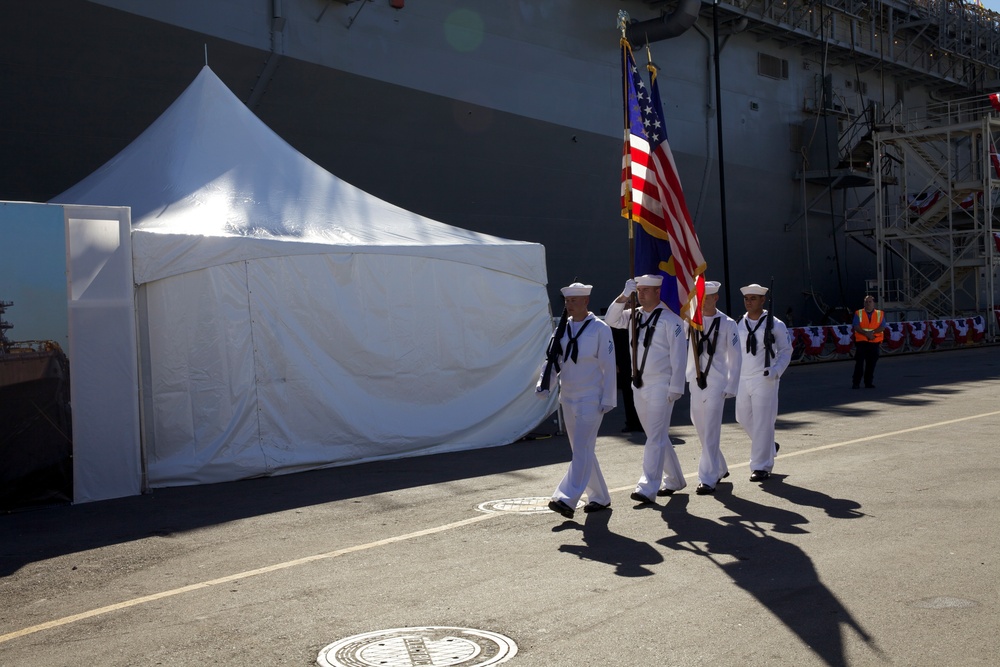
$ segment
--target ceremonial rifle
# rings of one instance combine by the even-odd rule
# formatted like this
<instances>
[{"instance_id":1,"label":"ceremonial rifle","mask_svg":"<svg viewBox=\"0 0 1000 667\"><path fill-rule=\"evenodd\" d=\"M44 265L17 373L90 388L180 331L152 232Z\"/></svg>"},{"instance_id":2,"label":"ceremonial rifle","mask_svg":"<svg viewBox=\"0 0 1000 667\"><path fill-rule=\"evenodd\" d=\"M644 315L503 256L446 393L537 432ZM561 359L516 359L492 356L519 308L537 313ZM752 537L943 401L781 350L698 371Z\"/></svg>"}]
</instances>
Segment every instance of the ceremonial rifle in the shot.
<instances>
[{"instance_id":1,"label":"ceremonial rifle","mask_svg":"<svg viewBox=\"0 0 1000 667\"><path fill-rule=\"evenodd\" d=\"M768 292L768 304L763 341L765 348L765 368L763 375L768 377L771 360L775 355L774 350L774 344L775 340L773 332L773 275Z\"/></svg>"},{"instance_id":2,"label":"ceremonial rifle","mask_svg":"<svg viewBox=\"0 0 1000 667\"><path fill-rule=\"evenodd\" d=\"M694 356L694 365L696 372L696 382L699 388L703 390L707 388L707 380L700 364L700 352L697 340L699 333L693 326L689 328L689 336L692 347L692 353Z\"/></svg>"},{"instance_id":3,"label":"ceremonial rifle","mask_svg":"<svg viewBox=\"0 0 1000 667\"><path fill-rule=\"evenodd\" d=\"M559 359L563 352L561 341L567 327L568 315L568 310L564 307L559 321L554 334L550 340L547 352L546 364L541 379L539 387L539 391L545 391L549 389L550 385L552 368L555 367L557 372L560 370Z\"/></svg>"},{"instance_id":4,"label":"ceremonial rifle","mask_svg":"<svg viewBox=\"0 0 1000 667\"><path fill-rule=\"evenodd\" d=\"M630 338L630 350L631 372L630 377L633 383L638 380L637 388L642 386L642 380L638 370L638 344L637 315L639 307L637 300L637 296L634 291L627 299L627 307L631 309L631 316L629 320Z\"/></svg>"}]
</instances>

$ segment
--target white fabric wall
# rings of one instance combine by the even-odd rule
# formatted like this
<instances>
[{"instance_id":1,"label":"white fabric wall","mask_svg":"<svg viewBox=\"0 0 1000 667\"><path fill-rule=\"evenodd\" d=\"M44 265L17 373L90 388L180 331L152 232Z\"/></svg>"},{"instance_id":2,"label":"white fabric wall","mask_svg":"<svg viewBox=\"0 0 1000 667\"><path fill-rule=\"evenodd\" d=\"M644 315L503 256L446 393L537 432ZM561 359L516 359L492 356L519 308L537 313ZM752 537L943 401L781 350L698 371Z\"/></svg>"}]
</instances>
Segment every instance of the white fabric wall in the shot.
<instances>
[{"instance_id":1,"label":"white fabric wall","mask_svg":"<svg viewBox=\"0 0 1000 667\"><path fill-rule=\"evenodd\" d=\"M128 208L64 206L66 233L70 373L74 453L74 502L85 502L135 495L141 492L142 488L135 308L130 237L130 213Z\"/></svg>"},{"instance_id":2,"label":"white fabric wall","mask_svg":"<svg viewBox=\"0 0 1000 667\"><path fill-rule=\"evenodd\" d=\"M145 287L141 332L148 356L146 386L148 476L152 487L214 482L348 463L506 444L523 436L555 409L554 398L541 402L532 393L550 330L548 298L543 284L470 264L416 256L332 253L254 259L215 266L150 282Z\"/></svg>"}]
</instances>

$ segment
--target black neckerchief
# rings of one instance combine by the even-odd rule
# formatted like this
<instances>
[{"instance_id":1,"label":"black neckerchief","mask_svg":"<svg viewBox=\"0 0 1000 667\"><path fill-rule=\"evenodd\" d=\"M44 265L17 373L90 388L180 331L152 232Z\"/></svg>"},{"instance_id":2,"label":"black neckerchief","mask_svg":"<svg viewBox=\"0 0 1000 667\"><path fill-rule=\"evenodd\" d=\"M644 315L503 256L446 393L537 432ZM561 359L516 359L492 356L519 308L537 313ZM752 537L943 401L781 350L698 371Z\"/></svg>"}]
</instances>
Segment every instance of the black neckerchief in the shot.
<instances>
[{"instance_id":1,"label":"black neckerchief","mask_svg":"<svg viewBox=\"0 0 1000 667\"><path fill-rule=\"evenodd\" d=\"M578 355L578 349L577 340L592 320L588 314L588 318L584 320L582 325L576 335L577 336L573 336L570 326L567 326L566 334L568 338L568 340L564 355L564 362L566 359L570 359L575 363L577 363Z\"/></svg>"},{"instance_id":2,"label":"black neckerchief","mask_svg":"<svg viewBox=\"0 0 1000 667\"><path fill-rule=\"evenodd\" d=\"M716 317L713 321L708 330L704 333L696 331L697 337L697 350L699 356L707 350L710 364L715 352L717 340L719 332L719 323L721 318Z\"/></svg>"},{"instance_id":3,"label":"black neckerchief","mask_svg":"<svg viewBox=\"0 0 1000 667\"><path fill-rule=\"evenodd\" d=\"M704 370L701 376L698 380L698 386L704 390L707 386L707 379L714 357L718 337L720 329L720 323L721 317L716 316L706 333L696 332L698 362L707 347L708 361Z\"/></svg>"},{"instance_id":4,"label":"black neckerchief","mask_svg":"<svg viewBox=\"0 0 1000 667\"><path fill-rule=\"evenodd\" d=\"M641 363L636 371L636 375L633 379L633 385L637 388L643 386L642 377L649 347L652 341L652 337L662 309L658 307L650 314L645 323L642 320L641 311L637 311L638 322L636 332L637 337L644 327L646 330L643 339L643 343L644 349Z\"/></svg>"},{"instance_id":5,"label":"black neckerchief","mask_svg":"<svg viewBox=\"0 0 1000 667\"><path fill-rule=\"evenodd\" d=\"M754 356L757 354L757 342L755 334L762 324L766 321L766 317L761 317L758 321L756 326L752 329L750 328L749 319L745 316L744 321L748 334L746 346L746 351Z\"/></svg>"}]
</instances>

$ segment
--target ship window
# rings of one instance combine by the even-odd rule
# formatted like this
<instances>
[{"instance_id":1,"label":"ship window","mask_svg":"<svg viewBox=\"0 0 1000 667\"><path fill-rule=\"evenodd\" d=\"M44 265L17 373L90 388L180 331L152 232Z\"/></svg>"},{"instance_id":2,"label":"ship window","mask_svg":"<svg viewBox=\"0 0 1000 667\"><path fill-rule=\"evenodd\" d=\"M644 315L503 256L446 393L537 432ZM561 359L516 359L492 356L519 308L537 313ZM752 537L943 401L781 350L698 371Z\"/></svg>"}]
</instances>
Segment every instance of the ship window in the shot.
<instances>
[{"instance_id":1,"label":"ship window","mask_svg":"<svg viewBox=\"0 0 1000 667\"><path fill-rule=\"evenodd\" d=\"M758 74L770 78L784 80L788 80L788 61L784 59L758 52Z\"/></svg>"}]
</instances>

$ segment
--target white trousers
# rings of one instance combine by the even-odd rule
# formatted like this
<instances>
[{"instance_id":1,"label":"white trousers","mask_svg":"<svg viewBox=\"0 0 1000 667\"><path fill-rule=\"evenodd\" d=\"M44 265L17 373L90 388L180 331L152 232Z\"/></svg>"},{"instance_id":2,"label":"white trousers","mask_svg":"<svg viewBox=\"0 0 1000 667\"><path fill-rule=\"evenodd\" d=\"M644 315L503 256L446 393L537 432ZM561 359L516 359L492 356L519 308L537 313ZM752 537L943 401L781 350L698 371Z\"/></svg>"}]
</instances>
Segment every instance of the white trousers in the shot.
<instances>
[{"instance_id":1,"label":"white trousers","mask_svg":"<svg viewBox=\"0 0 1000 667\"><path fill-rule=\"evenodd\" d=\"M702 391L696 384L690 383L690 416L702 446L698 474L701 483L714 488L728 471L728 466L720 448L721 427L724 404L723 391L718 388L709 387Z\"/></svg>"},{"instance_id":2,"label":"white trousers","mask_svg":"<svg viewBox=\"0 0 1000 667\"><path fill-rule=\"evenodd\" d=\"M597 435L604 415L600 410L599 400L595 399L567 400L561 401L566 431L571 445L572 457L568 471L552 496L553 500L561 500L574 508L585 492L589 500L606 506L611 502L610 493L602 474L595 452Z\"/></svg>"},{"instance_id":3,"label":"white trousers","mask_svg":"<svg viewBox=\"0 0 1000 667\"><path fill-rule=\"evenodd\" d=\"M635 490L649 499L654 499L657 491L661 489L678 490L683 489L686 485L678 458L670 441L669 429L673 405L668 399L669 387L665 385L655 385L633 388L634 403L641 424L647 437L643 453L642 473Z\"/></svg>"},{"instance_id":4,"label":"white trousers","mask_svg":"<svg viewBox=\"0 0 1000 667\"><path fill-rule=\"evenodd\" d=\"M772 472L774 464L775 448L774 444L775 422L778 406L778 398L779 380L770 376L755 376L746 378L741 377L736 400L736 419L743 426L751 440L750 467L752 471L762 470Z\"/></svg>"}]
</instances>

